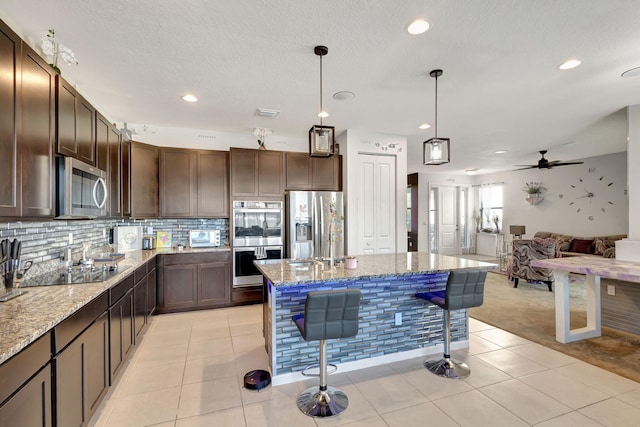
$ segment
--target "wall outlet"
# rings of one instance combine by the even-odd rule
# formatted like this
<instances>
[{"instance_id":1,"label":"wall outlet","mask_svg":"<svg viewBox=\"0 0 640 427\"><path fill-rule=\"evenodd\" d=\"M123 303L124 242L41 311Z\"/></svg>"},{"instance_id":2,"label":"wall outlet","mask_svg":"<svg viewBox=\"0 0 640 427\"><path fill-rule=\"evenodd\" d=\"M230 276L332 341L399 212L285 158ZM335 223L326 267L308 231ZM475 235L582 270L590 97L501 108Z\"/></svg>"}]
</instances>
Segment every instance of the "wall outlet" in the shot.
<instances>
[{"instance_id":1,"label":"wall outlet","mask_svg":"<svg viewBox=\"0 0 640 427\"><path fill-rule=\"evenodd\" d=\"M607 285L607 295L615 296L615 285Z\"/></svg>"},{"instance_id":2,"label":"wall outlet","mask_svg":"<svg viewBox=\"0 0 640 427\"><path fill-rule=\"evenodd\" d=\"M395 326L399 326L402 325L402 313L400 312L396 312L394 317L395 325Z\"/></svg>"},{"instance_id":3,"label":"wall outlet","mask_svg":"<svg viewBox=\"0 0 640 427\"><path fill-rule=\"evenodd\" d=\"M153 228L152 226L148 226L147 229L147 234L152 235L153 233Z\"/></svg>"}]
</instances>

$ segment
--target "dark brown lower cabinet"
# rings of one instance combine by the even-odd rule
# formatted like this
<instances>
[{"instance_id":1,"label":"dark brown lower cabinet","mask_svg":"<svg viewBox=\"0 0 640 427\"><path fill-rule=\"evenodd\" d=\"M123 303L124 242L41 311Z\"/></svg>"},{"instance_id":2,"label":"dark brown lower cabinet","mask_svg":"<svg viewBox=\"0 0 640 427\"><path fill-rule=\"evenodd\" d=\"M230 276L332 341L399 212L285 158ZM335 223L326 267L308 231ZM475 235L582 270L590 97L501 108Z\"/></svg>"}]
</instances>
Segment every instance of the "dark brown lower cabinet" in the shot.
<instances>
[{"instance_id":1,"label":"dark brown lower cabinet","mask_svg":"<svg viewBox=\"0 0 640 427\"><path fill-rule=\"evenodd\" d=\"M133 317L133 289L129 288L125 295L110 306L109 311L110 354L110 384L113 384L116 376L123 363L127 358L132 348L134 341L134 337L133 328L134 324ZM132 276L130 282L134 282Z\"/></svg>"},{"instance_id":2,"label":"dark brown lower cabinet","mask_svg":"<svg viewBox=\"0 0 640 427\"><path fill-rule=\"evenodd\" d=\"M49 427L52 425L51 376L51 370L50 365L46 365L36 376L31 379L14 395L0 407L0 426L38 427L39 426Z\"/></svg>"},{"instance_id":3,"label":"dark brown lower cabinet","mask_svg":"<svg viewBox=\"0 0 640 427\"><path fill-rule=\"evenodd\" d=\"M231 285L230 256L229 252L214 252L210 253L184 254L172 254L159 256L158 266L157 289L158 312L163 313L169 312L221 307L229 305L230 301L230 291Z\"/></svg>"},{"instance_id":4,"label":"dark brown lower cabinet","mask_svg":"<svg viewBox=\"0 0 640 427\"><path fill-rule=\"evenodd\" d=\"M149 262L153 264L148 266L149 271L147 275L147 318L155 313L156 308L157 288L157 283L156 262L155 258Z\"/></svg>"},{"instance_id":5,"label":"dark brown lower cabinet","mask_svg":"<svg viewBox=\"0 0 640 427\"><path fill-rule=\"evenodd\" d=\"M146 323L147 301L147 275L145 274L135 285L133 290L134 296L134 320L135 340L136 344L139 340L139 336L142 332Z\"/></svg>"},{"instance_id":6,"label":"dark brown lower cabinet","mask_svg":"<svg viewBox=\"0 0 640 427\"><path fill-rule=\"evenodd\" d=\"M43 426L48 427L52 425L52 374L50 362L51 358L51 334L47 333L14 356L0 366L0 426L26 426L30 427Z\"/></svg>"},{"instance_id":7,"label":"dark brown lower cabinet","mask_svg":"<svg viewBox=\"0 0 640 427\"><path fill-rule=\"evenodd\" d=\"M108 314L106 310L91 326L82 333L54 358L56 383L56 426L83 426L87 424L91 416L96 410L109 385L108 364Z\"/></svg>"}]
</instances>

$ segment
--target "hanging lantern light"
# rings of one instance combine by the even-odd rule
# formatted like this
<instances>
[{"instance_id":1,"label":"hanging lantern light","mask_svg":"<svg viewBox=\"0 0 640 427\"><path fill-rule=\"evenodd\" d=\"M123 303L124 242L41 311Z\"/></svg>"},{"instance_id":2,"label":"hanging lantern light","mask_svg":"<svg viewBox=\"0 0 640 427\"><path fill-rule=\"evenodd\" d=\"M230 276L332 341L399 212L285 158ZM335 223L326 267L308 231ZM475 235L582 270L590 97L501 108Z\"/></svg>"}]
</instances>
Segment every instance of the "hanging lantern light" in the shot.
<instances>
[{"instance_id":1,"label":"hanging lantern light","mask_svg":"<svg viewBox=\"0 0 640 427\"><path fill-rule=\"evenodd\" d=\"M435 78L435 115L434 138L424 141L423 146L424 165L438 165L445 164L450 162L450 138L439 138L437 135L437 116L438 112L437 83L438 77L442 75L443 71L440 69L430 71L430 76Z\"/></svg>"},{"instance_id":2,"label":"hanging lantern light","mask_svg":"<svg viewBox=\"0 0 640 427\"><path fill-rule=\"evenodd\" d=\"M323 109L322 94L323 90L322 83L322 57L328 53L328 48L325 46L316 46L314 49L314 53L320 57L320 112L318 115L320 118L320 125L313 125L309 131L309 155L312 157L328 157L335 154L335 130L333 126L324 126L322 120L324 118L329 116Z\"/></svg>"}]
</instances>

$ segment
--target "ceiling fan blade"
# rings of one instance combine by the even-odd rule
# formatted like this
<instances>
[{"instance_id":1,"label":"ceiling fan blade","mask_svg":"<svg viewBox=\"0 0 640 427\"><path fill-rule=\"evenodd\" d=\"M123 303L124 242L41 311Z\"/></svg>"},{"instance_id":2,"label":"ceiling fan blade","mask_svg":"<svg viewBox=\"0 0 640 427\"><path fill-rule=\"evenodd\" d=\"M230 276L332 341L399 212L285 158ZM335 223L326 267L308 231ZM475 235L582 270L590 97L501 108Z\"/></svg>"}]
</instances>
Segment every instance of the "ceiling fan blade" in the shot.
<instances>
[{"instance_id":1,"label":"ceiling fan blade","mask_svg":"<svg viewBox=\"0 0 640 427\"><path fill-rule=\"evenodd\" d=\"M581 164L585 163L581 161L579 162L559 162L552 165L550 165L550 167L555 166L575 165L579 164Z\"/></svg>"},{"instance_id":2,"label":"ceiling fan blade","mask_svg":"<svg viewBox=\"0 0 640 427\"><path fill-rule=\"evenodd\" d=\"M526 166L518 169L513 170L516 171L520 170L531 169L538 168L538 165L515 165L518 166Z\"/></svg>"}]
</instances>

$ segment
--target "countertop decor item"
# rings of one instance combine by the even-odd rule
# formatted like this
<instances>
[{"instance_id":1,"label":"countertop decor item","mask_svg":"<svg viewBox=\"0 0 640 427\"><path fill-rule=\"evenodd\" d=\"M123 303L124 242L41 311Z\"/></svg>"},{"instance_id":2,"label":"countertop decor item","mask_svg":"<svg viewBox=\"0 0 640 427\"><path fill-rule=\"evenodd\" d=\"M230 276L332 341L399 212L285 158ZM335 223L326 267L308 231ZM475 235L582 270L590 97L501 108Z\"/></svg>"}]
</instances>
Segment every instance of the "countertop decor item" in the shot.
<instances>
[{"instance_id":1,"label":"countertop decor item","mask_svg":"<svg viewBox=\"0 0 640 427\"><path fill-rule=\"evenodd\" d=\"M73 51L55 40L55 30L49 29L46 35L42 39L41 48L44 54L52 56L52 63L48 64L59 74L62 74L58 66L58 59L60 58L69 65L77 65L78 62Z\"/></svg>"},{"instance_id":2,"label":"countertop decor item","mask_svg":"<svg viewBox=\"0 0 640 427\"><path fill-rule=\"evenodd\" d=\"M156 248L168 248L172 247L172 236L171 232L163 231L157 231L156 236Z\"/></svg>"},{"instance_id":3,"label":"countertop decor item","mask_svg":"<svg viewBox=\"0 0 640 427\"><path fill-rule=\"evenodd\" d=\"M430 72L431 77L435 78L435 110L434 133L434 137L423 142L423 160L425 165L438 165L445 164L450 162L450 138L438 138L437 133L437 118L438 110L437 85L438 77L442 76L444 70L436 69Z\"/></svg>"}]
</instances>

